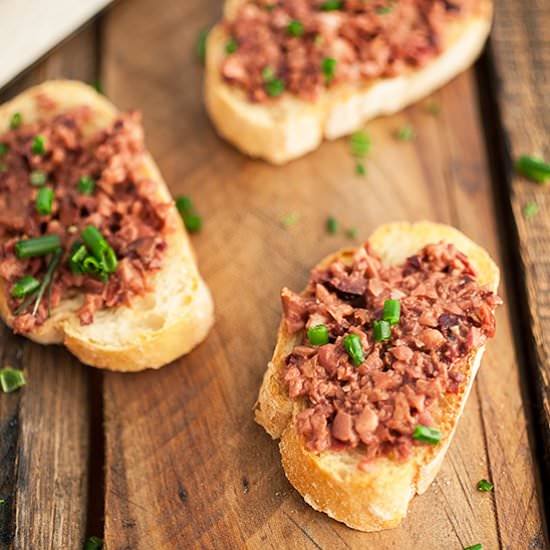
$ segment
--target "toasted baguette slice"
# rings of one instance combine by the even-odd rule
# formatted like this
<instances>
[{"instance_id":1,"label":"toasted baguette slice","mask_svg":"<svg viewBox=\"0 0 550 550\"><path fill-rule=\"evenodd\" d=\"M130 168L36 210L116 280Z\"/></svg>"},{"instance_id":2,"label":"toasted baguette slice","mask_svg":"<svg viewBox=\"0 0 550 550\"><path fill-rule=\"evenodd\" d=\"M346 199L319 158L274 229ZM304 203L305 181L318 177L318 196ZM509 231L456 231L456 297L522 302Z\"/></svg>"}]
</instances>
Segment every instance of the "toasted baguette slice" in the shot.
<instances>
[{"instance_id":1,"label":"toasted baguette slice","mask_svg":"<svg viewBox=\"0 0 550 550\"><path fill-rule=\"evenodd\" d=\"M225 82L220 73L221 62L225 56L225 46L229 37L222 24L215 25L207 41L204 97L207 109L219 134L248 155L261 158L275 164L282 164L316 149L324 138L332 140L357 131L367 121L378 116L392 114L428 95L470 66L479 55L490 31L493 9L491 0L479 0L475 13L466 19L458 19L449 27L444 39L443 52L422 68L394 78L375 79L358 84L339 85L327 90L316 102L310 102L288 95L279 100L256 104L250 102L242 90ZM247 0L226 0L225 17L228 21L234 18L238 7Z\"/></svg>"},{"instance_id":2,"label":"toasted baguette slice","mask_svg":"<svg viewBox=\"0 0 550 550\"><path fill-rule=\"evenodd\" d=\"M177 229L167 235L168 246L162 269L150 276L151 291L145 295L134 299L130 307L120 306L95 312L93 324L82 326L75 312L83 305L84 297L78 294L62 301L44 324L25 336L41 344L63 344L84 363L97 367L120 371L137 371L147 368L158 368L188 352L205 338L213 323L213 302L209 291L199 274L189 240L175 206L169 212ZM94 91L91 87L80 82L59 80L47 82L27 90L9 102L0 106L0 130L8 129L11 114L20 112L24 122L31 122L46 115L37 109L37 96L44 94L56 102L57 108L47 111L48 118L86 104L94 111L93 121L83 130L90 136L113 122L118 110L103 96ZM166 201L172 201L170 193L151 156L147 155L142 168L143 174L159 183L159 196ZM12 327L13 319L8 307L5 280L0 285L0 316Z\"/></svg>"},{"instance_id":3,"label":"toasted baguette slice","mask_svg":"<svg viewBox=\"0 0 550 550\"><path fill-rule=\"evenodd\" d=\"M416 493L420 494L426 491L438 471L451 440L473 383L485 348L480 348L468 358L461 371L465 378L458 394L445 394L430 410L443 438L437 446L415 446L411 460L399 462L384 457L376 460L371 471L365 473L358 469L362 453L358 450L339 452L327 451L316 454L305 448L296 428L296 416L305 406L304 400L292 400L283 386L280 375L287 355L302 341L303 331L290 335L283 320L280 326L275 352L264 377L255 408L255 419L275 439L279 439L283 466L288 479L312 507L353 528L363 531L376 531L397 526L407 513L409 502ZM385 264L393 264L402 262L428 244L444 240L452 243L469 258L478 273L478 283L496 291L499 283L499 270L487 253L457 230L448 226L427 222L413 224L403 223L389 224L378 229L369 240L373 248ZM321 261L320 266L325 266L338 258L349 264L353 261L354 250L346 249Z\"/></svg>"}]
</instances>

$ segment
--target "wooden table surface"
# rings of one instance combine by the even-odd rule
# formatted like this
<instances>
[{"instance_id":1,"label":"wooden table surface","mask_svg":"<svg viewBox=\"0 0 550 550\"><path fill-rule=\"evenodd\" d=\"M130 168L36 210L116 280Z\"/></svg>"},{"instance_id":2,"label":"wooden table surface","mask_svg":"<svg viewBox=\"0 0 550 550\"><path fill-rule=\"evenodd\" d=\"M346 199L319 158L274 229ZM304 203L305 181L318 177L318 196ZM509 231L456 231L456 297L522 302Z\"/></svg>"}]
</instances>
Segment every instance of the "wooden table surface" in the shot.
<instances>
[{"instance_id":1,"label":"wooden table surface","mask_svg":"<svg viewBox=\"0 0 550 550\"><path fill-rule=\"evenodd\" d=\"M201 103L202 68L193 54L197 31L212 24L222 12L220 0L121 0L0 94L3 101L31 84L59 76L102 82L104 93L122 108L138 107L143 111L147 142L174 194L190 194L204 218L204 230L193 238L201 270L215 297L217 322L208 339L194 352L159 371L127 375L97 371L82 365L60 347L41 348L0 328L1 361L26 369L27 385L22 391L0 397L0 549L79 549L87 535L104 536L107 550L213 548L282 548L456 549L482 542L484 549L549 549L545 519L550 497L550 198L546 188L513 176L512 159L525 152L550 156L550 107L550 43L545 25L550 22L550 1L499 0L492 39L480 63L428 99L395 116L377 120L366 127L374 143L364 179L357 176L347 139L325 144L316 152L279 169L244 157L216 136ZM276 444L253 422L251 409L273 348L280 315L279 291L283 284L297 290L305 286L310 268L327 253L350 244L344 233L329 237L323 227L329 214L358 229L357 245L382 222L426 219L453 224L489 250L503 269L500 293L506 303L497 313L498 331L487 352L461 422L440 473L426 494L414 499L408 516L398 529L375 534L358 533L312 510L285 480ZM405 123L414 126L417 136L410 144L395 140L395 130ZM528 201L536 201L541 209L535 218L524 220L521 211ZM484 477L495 482L494 494L478 493L476 483ZM285 230L280 219L295 212L300 220ZM440 105L437 117L426 107Z\"/></svg>"}]
</instances>

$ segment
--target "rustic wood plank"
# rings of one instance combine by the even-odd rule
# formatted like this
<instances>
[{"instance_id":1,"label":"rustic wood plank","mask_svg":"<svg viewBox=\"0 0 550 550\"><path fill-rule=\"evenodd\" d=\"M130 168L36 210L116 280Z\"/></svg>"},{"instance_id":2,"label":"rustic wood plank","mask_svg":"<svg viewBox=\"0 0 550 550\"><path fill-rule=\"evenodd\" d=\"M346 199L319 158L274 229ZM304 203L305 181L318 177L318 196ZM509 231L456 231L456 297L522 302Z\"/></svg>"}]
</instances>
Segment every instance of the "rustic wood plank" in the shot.
<instances>
[{"instance_id":1,"label":"rustic wood plank","mask_svg":"<svg viewBox=\"0 0 550 550\"><path fill-rule=\"evenodd\" d=\"M189 193L205 216L205 228L194 240L202 271L215 295L218 322L208 340L189 356L157 372L106 375L104 395L106 410L106 499L105 538L110 550L129 548L400 548L461 548L481 541L485 548L527 548L542 541L541 520L521 394L508 306L499 309L497 341L491 342L481 373L441 472L431 489L413 502L409 516L397 530L367 535L355 532L310 509L284 478L276 444L252 421L251 408L273 347L280 311L278 292L283 284L299 290L305 285L310 267L332 250L350 243L343 235L328 237L323 230L326 217L332 214L366 237L378 224L398 219L429 219L454 223L500 258L492 198L472 72L465 74L437 95L442 107L441 117L431 117L422 103L400 115L368 124L375 146L365 179L357 178L346 140L328 144L312 155L279 169L245 158L216 137L201 106L201 70L192 55L196 33L219 14L220 2L161 0L153 13L147 0L119 4L108 14L104 36L104 82L108 95L123 107L142 107L150 147L174 193ZM413 124L419 136L413 144L402 144L393 139L396 128L406 122ZM495 495L479 494L474 487L482 477L495 479ZM279 220L292 212L300 213L300 221L286 231ZM507 302L508 292L503 285L501 292Z\"/></svg>"},{"instance_id":2,"label":"rustic wood plank","mask_svg":"<svg viewBox=\"0 0 550 550\"><path fill-rule=\"evenodd\" d=\"M547 189L513 174L511 161L524 154L535 154L550 160L550 141L548 131L550 127L550 109L548 105L548 98L550 91L550 40L547 29L550 18L550 3L540 0L527 3L517 0L503 0L499 5L490 49L498 80L495 84L496 101L505 133L504 147L508 162L505 175L510 182L510 198L514 221L513 228L518 238L523 274L527 289L527 313L525 325L523 329L530 338L528 343L532 351L534 385L540 408L540 421L542 429L543 462L545 466L546 483L550 483L550 289L548 285L550 274L549 259L550 237L550 197ZM539 207L538 215L531 219L525 219L521 212L528 202L535 202Z\"/></svg>"},{"instance_id":3,"label":"rustic wood plank","mask_svg":"<svg viewBox=\"0 0 550 550\"><path fill-rule=\"evenodd\" d=\"M89 373L76 359L59 347L44 347L33 344L23 338L13 336L5 326L0 333L0 349L3 365L10 364L24 369L28 381L25 388L13 394L0 394L0 459L2 466L0 480L0 497L6 501L0 508L0 548L38 549L80 548L85 537L86 521L89 445L89 399L87 385ZM39 65L3 92L1 96L2 102L29 86L49 78L64 77L93 81L96 76L96 28L93 24L68 42Z\"/></svg>"}]
</instances>

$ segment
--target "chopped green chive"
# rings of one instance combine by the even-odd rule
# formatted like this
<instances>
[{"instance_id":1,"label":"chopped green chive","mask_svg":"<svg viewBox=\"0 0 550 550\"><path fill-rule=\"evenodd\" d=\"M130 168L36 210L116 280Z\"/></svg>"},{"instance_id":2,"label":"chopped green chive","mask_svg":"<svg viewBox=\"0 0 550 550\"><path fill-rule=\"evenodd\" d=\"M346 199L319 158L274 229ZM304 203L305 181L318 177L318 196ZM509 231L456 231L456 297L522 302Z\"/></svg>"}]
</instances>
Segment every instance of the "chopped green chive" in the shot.
<instances>
[{"instance_id":1,"label":"chopped green chive","mask_svg":"<svg viewBox=\"0 0 550 550\"><path fill-rule=\"evenodd\" d=\"M93 226L88 226L81 232L81 237L84 243L93 256L99 263L103 271L108 274L113 272L117 269L118 262L114 251L97 228Z\"/></svg>"},{"instance_id":2,"label":"chopped green chive","mask_svg":"<svg viewBox=\"0 0 550 550\"><path fill-rule=\"evenodd\" d=\"M40 187L46 184L48 177L45 171L37 170L31 172L29 177L31 185L35 187Z\"/></svg>"},{"instance_id":3,"label":"chopped green chive","mask_svg":"<svg viewBox=\"0 0 550 550\"><path fill-rule=\"evenodd\" d=\"M94 191L96 184L95 180L87 176L82 176L78 182L77 188L79 193L86 195L92 195Z\"/></svg>"},{"instance_id":4,"label":"chopped green chive","mask_svg":"<svg viewBox=\"0 0 550 550\"><path fill-rule=\"evenodd\" d=\"M295 37L300 37L303 33L303 24L298 20L293 20L288 24L287 29L287 33Z\"/></svg>"},{"instance_id":5,"label":"chopped green chive","mask_svg":"<svg viewBox=\"0 0 550 550\"><path fill-rule=\"evenodd\" d=\"M333 79L335 75L335 71L337 63L336 59L327 57L322 60L321 68L323 73L325 77L325 82L330 83Z\"/></svg>"},{"instance_id":6,"label":"chopped green chive","mask_svg":"<svg viewBox=\"0 0 550 550\"><path fill-rule=\"evenodd\" d=\"M56 235L45 235L47 236L18 241L15 245L16 256L20 259L43 256L57 251L61 247L60 238Z\"/></svg>"},{"instance_id":7,"label":"chopped green chive","mask_svg":"<svg viewBox=\"0 0 550 550\"><path fill-rule=\"evenodd\" d=\"M395 6L394 2L392 0L388 5L376 8L376 12L381 15L385 15L392 12L394 10Z\"/></svg>"},{"instance_id":8,"label":"chopped green chive","mask_svg":"<svg viewBox=\"0 0 550 550\"><path fill-rule=\"evenodd\" d=\"M366 174L366 168L365 164L361 161L358 161L356 165L356 171L357 175L361 176L365 176Z\"/></svg>"},{"instance_id":9,"label":"chopped green chive","mask_svg":"<svg viewBox=\"0 0 550 550\"><path fill-rule=\"evenodd\" d=\"M84 545L83 550L101 550L103 547L104 541L100 538L95 536L91 536L93 537L90 537L86 540Z\"/></svg>"},{"instance_id":10,"label":"chopped green chive","mask_svg":"<svg viewBox=\"0 0 550 550\"><path fill-rule=\"evenodd\" d=\"M79 274L83 273L83 263L88 254L87 250L84 244L78 241L73 244L68 260L68 264L73 274Z\"/></svg>"},{"instance_id":11,"label":"chopped green chive","mask_svg":"<svg viewBox=\"0 0 550 550\"><path fill-rule=\"evenodd\" d=\"M441 112L441 104L436 101L432 101L427 104L426 103L425 109L427 113L432 115L433 116L438 116Z\"/></svg>"},{"instance_id":12,"label":"chopped green chive","mask_svg":"<svg viewBox=\"0 0 550 550\"><path fill-rule=\"evenodd\" d=\"M206 57L206 44L210 30L207 28L204 29L200 30L196 40L195 51L196 57L204 64Z\"/></svg>"},{"instance_id":13,"label":"chopped green chive","mask_svg":"<svg viewBox=\"0 0 550 550\"><path fill-rule=\"evenodd\" d=\"M370 137L366 133L362 131L358 131L351 135L350 144L351 150L353 155L359 157L363 157L369 154L372 144Z\"/></svg>"},{"instance_id":14,"label":"chopped green chive","mask_svg":"<svg viewBox=\"0 0 550 550\"><path fill-rule=\"evenodd\" d=\"M202 219L200 215L194 214L190 214L185 216L184 217L184 224L186 228L190 233L194 233L200 231L202 224Z\"/></svg>"},{"instance_id":15,"label":"chopped green chive","mask_svg":"<svg viewBox=\"0 0 550 550\"><path fill-rule=\"evenodd\" d=\"M329 217L326 221L326 229L328 233L332 235L336 234L339 228L339 225L337 220L333 217Z\"/></svg>"},{"instance_id":16,"label":"chopped green chive","mask_svg":"<svg viewBox=\"0 0 550 550\"><path fill-rule=\"evenodd\" d=\"M285 89L285 86L283 81L279 79L274 79L266 83L266 90L269 95L273 97L277 97L284 93Z\"/></svg>"},{"instance_id":17,"label":"chopped green chive","mask_svg":"<svg viewBox=\"0 0 550 550\"><path fill-rule=\"evenodd\" d=\"M264 7L264 9L270 12L274 10L276 6L276 4L265 4Z\"/></svg>"},{"instance_id":18,"label":"chopped green chive","mask_svg":"<svg viewBox=\"0 0 550 550\"><path fill-rule=\"evenodd\" d=\"M483 479L478 482L477 486L477 490L481 492L489 492L493 490L494 488L494 484L485 479Z\"/></svg>"},{"instance_id":19,"label":"chopped green chive","mask_svg":"<svg viewBox=\"0 0 550 550\"><path fill-rule=\"evenodd\" d=\"M103 93L103 89L102 85L100 81L94 81L94 82L90 84L92 88L94 88L97 92L101 94Z\"/></svg>"},{"instance_id":20,"label":"chopped green chive","mask_svg":"<svg viewBox=\"0 0 550 550\"><path fill-rule=\"evenodd\" d=\"M532 218L537 214L539 210L539 205L535 202L528 202L523 208L522 213L524 218L528 219Z\"/></svg>"},{"instance_id":21,"label":"chopped green chive","mask_svg":"<svg viewBox=\"0 0 550 550\"><path fill-rule=\"evenodd\" d=\"M236 40L234 38L230 38L226 43L225 50L227 54L232 54L236 52L238 48L238 44Z\"/></svg>"},{"instance_id":22,"label":"chopped green chive","mask_svg":"<svg viewBox=\"0 0 550 550\"><path fill-rule=\"evenodd\" d=\"M398 324L400 319L400 302L397 300L390 300L392 299L384 301L383 312L383 320L389 322L391 326Z\"/></svg>"},{"instance_id":23,"label":"chopped green chive","mask_svg":"<svg viewBox=\"0 0 550 550\"><path fill-rule=\"evenodd\" d=\"M192 212L193 208L192 199L188 196L178 196L176 199L176 207L181 216L184 216Z\"/></svg>"},{"instance_id":24,"label":"chopped green chive","mask_svg":"<svg viewBox=\"0 0 550 550\"><path fill-rule=\"evenodd\" d=\"M309 341L312 345L319 346L326 345L329 341L329 334L328 329L326 325L321 324L314 327L309 328L307 332Z\"/></svg>"},{"instance_id":25,"label":"chopped green chive","mask_svg":"<svg viewBox=\"0 0 550 550\"><path fill-rule=\"evenodd\" d=\"M36 210L38 214L43 215L47 215L51 214L54 195L53 189L46 187L41 187L38 192L36 202Z\"/></svg>"},{"instance_id":26,"label":"chopped green chive","mask_svg":"<svg viewBox=\"0 0 550 550\"><path fill-rule=\"evenodd\" d=\"M472 546L464 547L464 550L483 550L483 548L482 544L479 544L479 543Z\"/></svg>"},{"instance_id":27,"label":"chopped green chive","mask_svg":"<svg viewBox=\"0 0 550 550\"><path fill-rule=\"evenodd\" d=\"M391 337L391 327L389 322L385 320L379 321L373 321L373 334L375 342L381 342L388 341Z\"/></svg>"},{"instance_id":28,"label":"chopped green chive","mask_svg":"<svg viewBox=\"0 0 550 550\"><path fill-rule=\"evenodd\" d=\"M404 125L397 130L396 135L397 139L401 141L410 141L415 138L415 133L413 128L409 125Z\"/></svg>"},{"instance_id":29,"label":"chopped green chive","mask_svg":"<svg viewBox=\"0 0 550 550\"><path fill-rule=\"evenodd\" d=\"M413 433L413 437L415 440L434 445L440 442L442 436L440 431L436 429L425 426L418 424Z\"/></svg>"},{"instance_id":30,"label":"chopped green chive","mask_svg":"<svg viewBox=\"0 0 550 550\"><path fill-rule=\"evenodd\" d=\"M353 361L356 366L360 365L365 361L365 357L360 338L357 334L349 334L344 337L344 344L346 351Z\"/></svg>"},{"instance_id":31,"label":"chopped green chive","mask_svg":"<svg viewBox=\"0 0 550 550\"><path fill-rule=\"evenodd\" d=\"M5 163L1 162L0 165L0 173L5 172L7 171L7 167Z\"/></svg>"},{"instance_id":32,"label":"chopped green chive","mask_svg":"<svg viewBox=\"0 0 550 550\"><path fill-rule=\"evenodd\" d=\"M17 112L12 115L12 116L10 120L10 128L14 129L18 128L21 124L22 122L22 118L21 113Z\"/></svg>"},{"instance_id":33,"label":"chopped green chive","mask_svg":"<svg viewBox=\"0 0 550 550\"><path fill-rule=\"evenodd\" d=\"M4 393L10 393L24 386L26 382L24 374L22 370L7 366L1 369L0 370L0 386Z\"/></svg>"},{"instance_id":34,"label":"chopped green chive","mask_svg":"<svg viewBox=\"0 0 550 550\"><path fill-rule=\"evenodd\" d=\"M14 286L11 292L11 295L17 298L22 298L35 291L40 285L39 281L31 275L27 275L19 280Z\"/></svg>"},{"instance_id":35,"label":"chopped green chive","mask_svg":"<svg viewBox=\"0 0 550 550\"><path fill-rule=\"evenodd\" d=\"M298 220L299 221L300 217L298 213L292 213L282 218L281 223L284 228L288 228L295 224Z\"/></svg>"},{"instance_id":36,"label":"chopped green chive","mask_svg":"<svg viewBox=\"0 0 550 550\"><path fill-rule=\"evenodd\" d=\"M324 38L322 35L318 34L314 37L314 41L315 45L320 46L324 43Z\"/></svg>"},{"instance_id":37,"label":"chopped green chive","mask_svg":"<svg viewBox=\"0 0 550 550\"><path fill-rule=\"evenodd\" d=\"M45 147L46 141L43 135L37 135L34 139L31 149L32 153L36 155L44 155L45 153Z\"/></svg>"},{"instance_id":38,"label":"chopped green chive","mask_svg":"<svg viewBox=\"0 0 550 550\"><path fill-rule=\"evenodd\" d=\"M2 155L6 154L8 150L8 146L2 143L0 143L0 155Z\"/></svg>"},{"instance_id":39,"label":"chopped green chive","mask_svg":"<svg viewBox=\"0 0 550 550\"><path fill-rule=\"evenodd\" d=\"M541 159L531 156L523 155L517 161L515 167L517 172L522 175L539 183L546 183L550 178L550 165Z\"/></svg>"},{"instance_id":40,"label":"chopped green chive","mask_svg":"<svg viewBox=\"0 0 550 550\"><path fill-rule=\"evenodd\" d=\"M321 10L324 11L330 11L339 10L342 6L342 1L340 0L328 0L321 6Z\"/></svg>"},{"instance_id":41,"label":"chopped green chive","mask_svg":"<svg viewBox=\"0 0 550 550\"><path fill-rule=\"evenodd\" d=\"M357 232L358 234L357 228L353 227L351 228L349 228L346 232L346 236L350 239L355 239L357 236Z\"/></svg>"}]
</instances>

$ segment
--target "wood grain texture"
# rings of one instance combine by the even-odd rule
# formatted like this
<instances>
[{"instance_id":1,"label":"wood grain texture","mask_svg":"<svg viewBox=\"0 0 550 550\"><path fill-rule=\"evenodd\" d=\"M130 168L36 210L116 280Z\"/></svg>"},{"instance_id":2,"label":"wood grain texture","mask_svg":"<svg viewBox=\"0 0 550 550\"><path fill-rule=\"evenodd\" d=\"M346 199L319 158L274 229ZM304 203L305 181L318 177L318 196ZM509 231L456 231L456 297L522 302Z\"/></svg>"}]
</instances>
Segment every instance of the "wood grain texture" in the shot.
<instances>
[{"instance_id":1,"label":"wood grain texture","mask_svg":"<svg viewBox=\"0 0 550 550\"><path fill-rule=\"evenodd\" d=\"M331 237L323 231L327 216L334 215L347 227L356 227L364 238L379 224L400 219L425 219L453 223L501 260L473 74L463 75L435 96L443 108L439 118L427 115L424 102L395 117L378 120L367 126L375 144L364 179L357 177L346 140L325 144L317 152L280 169L247 159L216 137L201 104L201 68L192 55L196 33L219 15L222 3L212 0L159 0L153 9L147 0L120 3L107 14L104 31L103 80L107 94L122 107L143 108L147 142L174 194L190 193L206 222L202 233L193 238L201 270L213 292L217 306L217 323L208 340L189 356L157 372L126 375L108 373L105 377L106 480L105 537L109 550L152 548L333 548L458 549L481 541L485 548L545 548L540 512L508 307L499 309L497 337L489 346L476 386L442 469L431 489L413 502L408 518L396 530L368 535L351 530L308 507L284 478L276 444L253 422L251 411L267 361L271 356L280 315L279 288L303 289L310 268L328 253L349 243L343 234ZM412 144L395 141L397 127L410 122L419 134ZM483 477L495 480L495 494L479 494L474 486ZM292 212L301 217L289 230L282 227L281 219ZM507 288L500 291L507 302Z\"/></svg>"},{"instance_id":2,"label":"wood grain texture","mask_svg":"<svg viewBox=\"0 0 550 550\"><path fill-rule=\"evenodd\" d=\"M88 371L60 347L41 347L13 334L4 326L0 333L0 349L2 365L10 364L24 369L28 385L14 394L0 394L0 498L6 501L0 507L0 549L49 549L80 548L84 539L86 526L87 482L89 443ZM86 29L13 85L2 94L2 102L25 88L49 78L61 76L79 78L89 81L95 80L95 26Z\"/></svg>"},{"instance_id":3,"label":"wood grain texture","mask_svg":"<svg viewBox=\"0 0 550 550\"><path fill-rule=\"evenodd\" d=\"M496 99L507 139L505 153L510 161L524 154L533 154L550 160L550 109L548 102L550 91L550 38L547 31L547 26L550 19L550 3L542 0L525 3L520 0L505 0L500 3L491 45L491 51L498 80L495 87ZM511 180L511 202L527 291L529 322L532 331L530 344L533 350L535 383L542 409L541 420L543 432L544 460L550 477L550 287L548 283L550 276L550 197L547 187L536 184L514 174L509 161L507 177ZM535 218L525 219L521 213L528 202L535 202L540 208Z\"/></svg>"}]
</instances>

